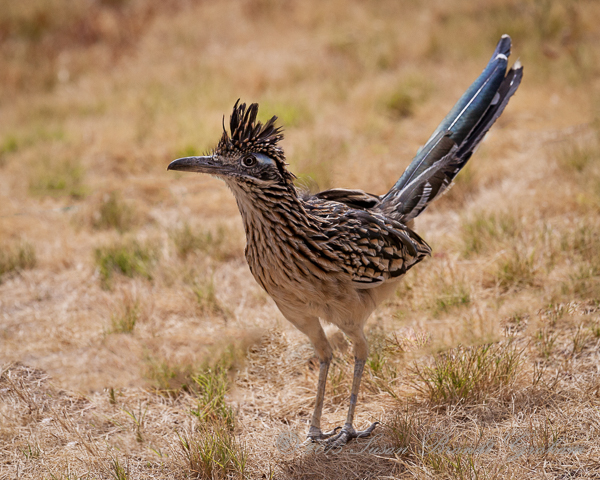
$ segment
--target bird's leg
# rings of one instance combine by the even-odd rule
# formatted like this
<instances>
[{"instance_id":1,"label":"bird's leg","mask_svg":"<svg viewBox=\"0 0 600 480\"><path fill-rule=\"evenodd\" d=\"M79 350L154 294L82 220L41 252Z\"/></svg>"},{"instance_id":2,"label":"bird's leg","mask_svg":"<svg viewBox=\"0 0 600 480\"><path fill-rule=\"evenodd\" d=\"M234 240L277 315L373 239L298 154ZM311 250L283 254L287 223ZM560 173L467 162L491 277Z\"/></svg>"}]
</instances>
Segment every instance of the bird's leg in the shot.
<instances>
[{"instance_id":1,"label":"bird's leg","mask_svg":"<svg viewBox=\"0 0 600 480\"><path fill-rule=\"evenodd\" d=\"M333 431L324 433L321 431L320 422L323 406L327 376L333 353L331 346L323 330L318 317L303 315L297 311L288 309L285 305L278 304L279 308L287 319L292 323L302 332L308 336L315 349L316 354L320 361L319 375L314 412L311 420L311 424L307 436L307 441L319 441L330 437L336 433L339 427Z\"/></svg>"},{"instance_id":2,"label":"bird's leg","mask_svg":"<svg viewBox=\"0 0 600 480\"><path fill-rule=\"evenodd\" d=\"M354 373L351 391L349 408L347 418L343 428L338 434L328 439L328 448L333 448L345 445L350 439L366 437L370 435L379 422L375 422L366 429L361 431L354 430L353 421L362 376L366 360L367 353L368 353L366 340L362 334L355 345L355 351L357 354L355 358Z\"/></svg>"},{"instance_id":3,"label":"bird's leg","mask_svg":"<svg viewBox=\"0 0 600 480\"><path fill-rule=\"evenodd\" d=\"M326 381L331 360L331 357L328 357L320 362L319 376L314 410L309 431L307 437L309 440L316 441L328 438L336 434L341 427L337 427L333 430L329 432L322 432L320 426L320 421L325 393Z\"/></svg>"},{"instance_id":4,"label":"bird's leg","mask_svg":"<svg viewBox=\"0 0 600 480\"><path fill-rule=\"evenodd\" d=\"M356 406L357 402L357 398L360 387L361 380L364 369L365 364L365 360L355 358L354 372L351 392L350 399L350 403L346 422L345 427L352 427L353 420Z\"/></svg>"}]
</instances>

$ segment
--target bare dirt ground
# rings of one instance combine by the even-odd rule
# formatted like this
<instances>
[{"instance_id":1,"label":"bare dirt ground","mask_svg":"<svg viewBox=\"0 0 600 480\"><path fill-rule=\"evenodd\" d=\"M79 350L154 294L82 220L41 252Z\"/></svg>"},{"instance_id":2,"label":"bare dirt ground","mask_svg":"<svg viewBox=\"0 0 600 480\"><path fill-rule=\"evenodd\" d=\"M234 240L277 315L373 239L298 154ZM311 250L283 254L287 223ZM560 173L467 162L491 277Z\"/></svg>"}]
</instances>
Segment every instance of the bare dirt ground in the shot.
<instances>
[{"instance_id":1,"label":"bare dirt ground","mask_svg":"<svg viewBox=\"0 0 600 480\"><path fill-rule=\"evenodd\" d=\"M595 1L510 0L410 2L340 2L254 0L220 2L103 0L84 3L36 1L6 3L0 14L0 479L300 478L313 479L414 478L600 478L600 386L598 345L600 340L600 7ZM305 185L353 187L380 194L387 190L484 65L503 32L513 37L513 56L526 66L523 84L451 191L417 220L416 231L433 246L434 256L411 270L393 298L374 313L367 328L372 350L359 399L357 426L380 420L378 434L327 454L300 446L312 412L318 370L309 341L291 327L253 280L243 257L244 233L234 199L223 184L210 177L165 172L171 159L211 149L220 137L222 119L237 100L260 103L262 120L277 114L285 128L284 148L291 168ZM330 373L323 418L325 429L345 419L353 363L348 342L341 333L328 326L336 357Z\"/></svg>"}]
</instances>

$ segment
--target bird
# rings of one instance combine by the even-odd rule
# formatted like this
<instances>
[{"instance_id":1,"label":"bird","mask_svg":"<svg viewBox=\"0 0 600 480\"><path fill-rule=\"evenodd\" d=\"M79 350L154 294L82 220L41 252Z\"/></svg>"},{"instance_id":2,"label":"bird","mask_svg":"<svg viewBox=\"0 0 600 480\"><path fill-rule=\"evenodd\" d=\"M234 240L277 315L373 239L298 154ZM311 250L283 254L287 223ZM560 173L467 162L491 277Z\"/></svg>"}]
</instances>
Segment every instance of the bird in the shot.
<instances>
[{"instance_id":1,"label":"bird","mask_svg":"<svg viewBox=\"0 0 600 480\"><path fill-rule=\"evenodd\" d=\"M312 194L294 184L295 175L290 171L281 144L284 133L275 116L263 124L257 120L258 104L235 103L227 131L223 122L223 133L216 147L208 155L179 158L169 163L167 170L210 174L224 181L234 195L243 221L246 238L245 257L254 278L273 300L285 318L310 339L319 360L319 371L314 409L307 435L307 441L324 443L328 448L341 447L353 439L369 436L379 422L375 422L363 430L354 429L354 417L361 380L368 355L368 343L363 330L368 318L378 305L394 293L401 278L413 267L431 254L431 248L413 229L413 221L434 200L450 187L455 176L463 168L521 83L523 68L519 60L507 71L512 39L503 34L483 72L465 92L422 147L396 183L382 196L356 189L334 188ZM321 431L321 419L328 372L334 352L319 320L335 324L353 344L354 370L346 422L328 432Z\"/></svg>"}]
</instances>

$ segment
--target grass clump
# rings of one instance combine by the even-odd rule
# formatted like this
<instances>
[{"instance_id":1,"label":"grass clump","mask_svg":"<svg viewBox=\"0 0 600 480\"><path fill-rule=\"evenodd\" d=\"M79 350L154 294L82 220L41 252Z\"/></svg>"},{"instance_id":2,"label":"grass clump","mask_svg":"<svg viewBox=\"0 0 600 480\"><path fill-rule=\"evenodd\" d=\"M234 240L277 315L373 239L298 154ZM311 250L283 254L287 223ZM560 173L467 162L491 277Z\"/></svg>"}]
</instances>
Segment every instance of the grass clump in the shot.
<instances>
[{"instance_id":1,"label":"grass clump","mask_svg":"<svg viewBox=\"0 0 600 480\"><path fill-rule=\"evenodd\" d=\"M97 211L93 217L92 226L97 229L115 229L120 232L123 232L130 229L134 222L134 213L133 209L122 201L118 192L112 192L109 194L105 195Z\"/></svg>"},{"instance_id":2,"label":"grass clump","mask_svg":"<svg viewBox=\"0 0 600 480\"><path fill-rule=\"evenodd\" d=\"M600 151L596 145L589 142L585 143L579 142L570 142L569 144L558 150L555 156L559 169L565 173L573 175L578 175L589 170L600 157Z\"/></svg>"},{"instance_id":3,"label":"grass clump","mask_svg":"<svg viewBox=\"0 0 600 480\"><path fill-rule=\"evenodd\" d=\"M242 361L245 354L245 348L240 344L229 344L221 351L211 356L217 359L211 362L207 361L200 364L174 362L164 359L158 359L148 354L146 361L148 366L146 376L154 385L159 392L175 397L184 391L198 397L198 402L192 413L200 419L209 419L223 421L233 428L233 412L225 402L225 397L230 385L231 375Z\"/></svg>"},{"instance_id":4,"label":"grass clump","mask_svg":"<svg viewBox=\"0 0 600 480\"><path fill-rule=\"evenodd\" d=\"M434 295L432 308L434 316L438 316L456 308L467 306L471 303L471 294L469 289L465 283L460 281L455 281L451 282L444 282L441 290Z\"/></svg>"},{"instance_id":5,"label":"grass clump","mask_svg":"<svg viewBox=\"0 0 600 480\"><path fill-rule=\"evenodd\" d=\"M481 402L494 395L500 394L514 383L522 361L522 352L516 349L515 345L509 344L489 344L471 347L460 346L447 352L436 355L432 360L430 365L422 366L415 364L412 369L413 378L412 385L417 391L432 403L444 405L462 403Z\"/></svg>"},{"instance_id":6,"label":"grass clump","mask_svg":"<svg viewBox=\"0 0 600 480\"><path fill-rule=\"evenodd\" d=\"M572 337L572 355L577 355L583 352L588 343L592 341L595 335L593 327L591 328L587 328L582 324L580 324L575 332Z\"/></svg>"},{"instance_id":7,"label":"grass clump","mask_svg":"<svg viewBox=\"0 0 600 480\"><path fill-rule=\"evenodd\" d=\"M201 251L205 252L222 239L222 233L220 232L215 236L209 231L199 231L193 230L191 226L186 222L181 228L176 229L171 232L171 237L176 248L177 255L182 259L186 259L191 254L197 251Z\"/></svg>"},{"instance_id":8,"label":"grass clump","mask_svg":"<svg viewBox=\"0 0 600 480\"><path fill-rule=\"evenodd\" d=\"M471 301L470 294L464 285L465 284L460 284L451 290L446 292L436 299L436 303L434 311L435 314L446 312L453 308L469 305Z\"/></svg>"},{"instance_id":9,"label":"grass clump","mask_svg":"<svg viewBox=\"0 0 600 480\"><path fill-rule=\"evenodd\" d=\"M129 468L124 466L120 463L119 459L115 457L110 460L109 472L112 480L129 480Z\"/></svg>"},{"instance_id":10,"label":"grass clump","mask_svg":"<svg viewBox=\"0 0 600 480\"><path fill-rule=\"evenodd\" d=\"M598 206L600 203L600 137L592 139L588 138L572 139L564 146L556 151L554 154L559 170L563 177L571 181L576 189L576 194L575 199L578 205L585 207L591 207L593 211L597 211Z\"/></svg>"},{"instance_id":11,"label":"grass clump","mask_svg":"<svg viewBox=\"0 0 600 480\"><path fill-rule=\"evenodd\" d=\"M175 155L176 158L188 157L193 156L197 156L201 155L201 151L195 146L190 144L186 144L186 145L179 149L177 151Z\"/></svg>"},{"instance_id":12,"label":"grass clump","mask_svg":"<svg viewBox=\"0 0 600 480\"><path fill-rule=\"evenodd\" d=\"M204 253L209 255L216 260L223 261L233 258L237 254L236 249L228 240L232 234L223 226L219 226L214 233L208 230L194 229L187 222L179 228L174 229L170 234L171 239L174 244L178 257L183 260L187 259L191 255L197 253Z\"/></svg>"},{"instance_id":13,"label":"grass clump","mask_svg":"<svg viewBox=\"0 0 600 480\"><path fill-rule=\"evenodd\" d=\"M370 351L366 363L371 373L377 376L383 376L385 373L386 366L388 366L388 358L390 350L389 340L381 330L377 329L372 329L367 335Z\"/></svg>"},{"instance_id":14,"label":"grass clump","mask_svg":"<svg viewBox=\"0 0 600 480\"><path fill-rule=\"evenodd\" d=\"M179 435L179 444L188 469L199 478L216 480L236 478L241 479L245 478L246 463L248 455L243 444L235 437L226 425L216 422L208 422L200 425L198 432Z\"/></svg>"},{"instance_id":15,"label":"grass clump","mask_svg":"<svg viewBox=\"0 0 600 480\"><path fill-rule=\"evenodd\" d=\"M233 409L226 402L226 396L230 388L231 378L230 374L236 367L244 353L239 345L228 345L221 353L214 364L205 363L201 369L192 377L193 383L190 390L197 395L197 406L190 412L204 422L215 422L226 427L233 432L235 421Z\"/></svg>"},{"instance_id":16,"label":"grass clump","mask_svg":"<svg viewBox=\"0 0 600 480\"><path fill-rule=\"evenodd\" d=\"M408 408L404 411L396 412L389 421L384 424L385 429L393 443L395 451L399 452L407 456L415 453L420 449L424 439L427 435L427 426L423 420L411 412Z\"/></svg>"},{"instance_id":17,"label":"grass clump","mask_svg":"<svg viewBox=\"0 0 600 480\"><path fill-rule=\"evenodd\" d=\"M494 243L498 244L518 236L521 231L521 225L519 220L514 216L507 213L498 213L488 214L481 212L476 214L473 218L464 221L462 227L463 253L465 257L483 253L493 247Z\"/></svg>"},{"instance_id":18,"label":"grass clump","mask_svg":"<svg viewBox=\"0 0 600 480\"><path fill-rule=\"evenodd\" d=\"M398 378L398 364L397 360L401 358L404 350L398 347L397 338L391 334L387 334L379 328L375 328L367 331L367 337L370 351L366 363L368 376L364 377L365 388L370 389L375 386L375 391L382 390L395 397L395 393L391 383ZM345 362L349 368L339 374L344 376L337 380L340 385L339 391L343 394L343 388L350 388L349 384L343 383L349 381L352 375L349 370L354 363L349 351L344 356Z\"/></svg>"},{"instance_id":19,"label":"grass clump","mask_svg":"<svg viewBox=\"0 0 600 480\"><path fill-rule=\"evenodd\" d=\"M174 397L178 396L182 392L190 392L190 386L193 382L192 377L194 373L194 366L188 363L176 363L170 362L164 359L160 359L147 355L146 360L147 366L145 375L159 392Z\"/></svg>"},{"instance_id":20,"label":"grass clump","mask_svg":"<svg viewBox=\"0 0 600 480\"><path fill-rule=\"evenodd\" d=\"M600 300L600 254L600 235L596 222L588 220L563 234L561 240L561 248L568 261L572 266L571 272L568 278L562 285L562 293L570 298L575 297L584 300Z\"/></svg>"},{"instance_id":21,"label":"grass clump","mask_svg":"<svg viewBox=\"0 0 600 480\"><path fill-rule=\"evenodd\" d=\"M15 136L9 135L0 143L0 168L6 163L6 159L8 155L17 151L19 146L18 142Z\"/></svg>"},{"instance_id":22,"label":"grass clump","mask_svg":"<svg viewBox=\"0 0 600 480\"><path fill-rule=\"evenodd\" d=\"M0 251L0 283L4 275L13 272L34 268L37 262L34 246L26 242L19 242L21 243L10 245L3 245Z\"/></svg>"},{"instance_id":23,"label":"grass clump","mask_svg":"<svg viewBox=\"0 0 600 480\"><path fill-rule=\"evenodd\" d=\"M428 418L410 411L408 406L405 411L396 413L384 426L387 436L391 440L396 457L401 456L410 461L406 463L408 469L415 478L443 478L464 479L487 478L483 469L477 462L478 453L485 453L491 448L491 444L480 439L473 444L465 445L465 441L460 436L460 432L443 425L435 424Z\"/></svg>"},{"instance_id":24,"label":"grass clump","mask_svg":"<svg viewBox=\"0 0 600 480\"><path fill-rule=\"evenodd\" d=\"M570 296L574 296L581 299L600 301L600 274L592 267L584 264L580 264L576 271L562 287L563 293Z\"/></svg>"},{"instance_id":25,"label":"grass clump","mask_svg":"<svg viewBox=\"0 0 600 480\"><path fill-rule=\"evenodd\" d=\"M138 276L152 280L151 270L155 261L155 252L147 245L140 244L136 241L130 241L97 248L95 251L95 262L98 268L101 281L103 288L110 289L112 282L114 272L130 277Z\"/></svg>"},{"instance_id":26,"label":"grass clump","mask_svg":"<svg viewBox=\"0 0 600 480\"><path fill-rule=\"evenodd\" d=\"M600 233L595 225L586 223L573 230L570 236L566 238L563 247L566 250L570 250L574 253L580 256L583 261L591 263L594 268L600 271L600 259L598 255L600 251Z\"/></svg>"},{"instance_id":27,"label":"grass clump","mask_svg":"<svg viewBox=\"0 0 600 480\"><path fill-rule=\"evenodd\" d=\"M534 338L534 344L538 351L541 357L545 359L549 359L553 352L558 335L547 327L539 330L535 333Z\"/></svg>"},{"instance_id":28,"label":"grass clump","mask_svg":"<svg viewBox=\"0 0 600 480\"><path fill-rule=\"evenodd\" d=\"M398 89L390 95L386 103L387 110L396 118L400 119L409 117L414 114L414 109L415 99L411 94L403 89Z\"/></svg>"},{"instance_id":29,"label":"grass clump","mask_svg":"<svg viewBox=\"0 0 600 480\"><path fill-rule=\"evenodd\" d=\"M216 291L212 276L210 279L206 279L202 281L195 281L192 287L192 291L196 299L200 313L204 315L221 315L225 317L229 316L229 312L216 297Z\"/></svg>"},{"instance_id":30,"label":"grass clump","mask_svg":"<svg viewBox=\"0 0 600 480\"><path fill-rule=\"evenodd\" d=\"M193 387L197 392L198 396L196 407L190 411L195 416L202 421L220 422L229 429L233 430L235 426L235 422L233 409L226 403L225 398L229 388L229 375L228 368L223 363L219 363L213 367L205 366L199 373L192 377L195 384Z\"/></svg>"},{"instance_id":31,"label":"grass clump","mask_svg":"<svg viewBox=\"0 0 600 480\"><path fill-rule=\"evenodd\" d=\"M111 316L111 328L109 333L122 333L129 334L133 333L136 324L139 320L141 315L141 310L139 301L128 301L124 303L122 310L118 313Z\"/></svg>"},{"instance_id":32,"label":"grass clump","mask_svg":"<svg viewBox=\"0 0 600 480\"><path fill-rule=\"evenodd\" d=\"M430 86L424 78L411 78L406 79L398 84L385 98L383 102L386 110L390 116L396 119L402 119L410 117L414 115L417 105L426 101L432 88Z\"/></svg>"},{"instance_id":33,"label":"grass clump","mask_svg":"<svg viewBox=\"0 0 600 480\"><path fill-rule=\"evenodd\" d=\"M496 283L501 289L506 290L513 289L518 290L524 287L535 285L536 273L536 269L533 252L528 254L525 253L516 248L512 248L500 261L495 276Z\"/></svg>"},{"instance_id":34,"label":"grass clump","mask_svg":"<svg viewBox=\"0 0 600 480\"><path fill-rule=\"evenodd\" d=\"M32 176L30 179L29 189L32 194L42 196L46 195L55 197L60 196L69 196L75 199L82 199L86 194L87 190L83 182L84 176L84 170L77 160L66 160L53 165L43 165L36 169L32 169Z\"/></svg>"},{"instance_id":35,"label":"grass clump","mask_svg":"<svg viewBox=\"0 0 600 480\"><path fill-rule=\"evenodd\" d=\"M143 410L141 403L138 408L137 413L132 409L123 408L123 411L132 419L133 423L133 429L135 433L136 440L139 444L144 442L143 432L145 424L146 415L148 410L147 405Z\"/></svg>"}]
</instances>

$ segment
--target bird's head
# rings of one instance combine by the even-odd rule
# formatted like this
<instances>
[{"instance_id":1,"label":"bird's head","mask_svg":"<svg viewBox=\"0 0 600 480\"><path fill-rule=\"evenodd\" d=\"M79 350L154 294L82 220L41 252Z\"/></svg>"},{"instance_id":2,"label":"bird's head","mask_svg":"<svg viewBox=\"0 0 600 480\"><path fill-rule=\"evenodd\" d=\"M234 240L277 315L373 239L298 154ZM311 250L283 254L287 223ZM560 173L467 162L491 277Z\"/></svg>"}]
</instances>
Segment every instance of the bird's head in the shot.
<instances>
[{"instance_id":1,"label":"bird's head","mask_svg":"<svg viewBox=\"0 0 600 480\"><path fill-rule=\"evenodd\" d=\"M278 144L283 138L282 127L275 127L276 115L264 124L256 120L259 105L255 103L246 108L244 103L240 105L238 100L235 105L230 118L230 134L223 128L223 134L217 146L211 155L180 158L170 163L167 169L192 172L207 173L219 177L232 186L238 185L263 186L277 184L283 186L291 186L295 177L286 167L284 152Z\"/></svg>"}]
</instances>

